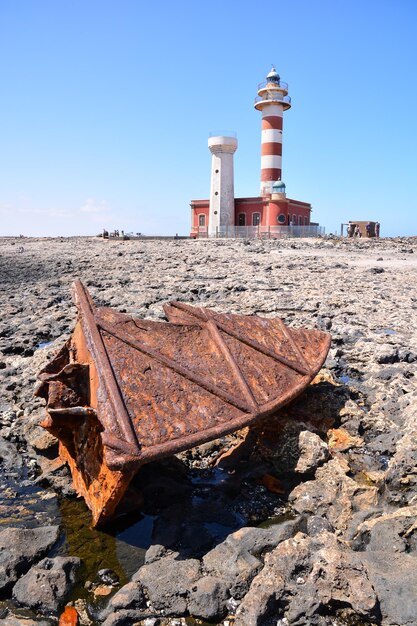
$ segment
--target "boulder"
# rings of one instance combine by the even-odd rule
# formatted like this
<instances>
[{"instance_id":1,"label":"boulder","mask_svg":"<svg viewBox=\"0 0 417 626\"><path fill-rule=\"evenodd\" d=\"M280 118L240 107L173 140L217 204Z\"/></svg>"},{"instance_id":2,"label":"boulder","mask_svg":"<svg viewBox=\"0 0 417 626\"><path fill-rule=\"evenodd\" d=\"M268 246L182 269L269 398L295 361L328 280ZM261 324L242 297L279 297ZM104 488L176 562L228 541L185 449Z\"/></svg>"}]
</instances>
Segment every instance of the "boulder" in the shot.
<instances>
[{"instance_id":1,"label":"boulder","mask_svg":"<svg viewBox=\"0 0 417 626\"><path fill-rule=\"evenodd\" d=\"M18 453L16 445L7 440L0 437L0 467L4 468L7 471L12 469L16 470L21 468L23 464L23 457Z\"/></svg>"},{"instance_id":2,"label":"boulder","mask_svg":"<svg viewBox=\"0 0 417 626\"><path fill-rule=\"evenodd\" d=\"M228 593L223 580L217 578L212 576L205 576L198 581L192 589L189 595L188 608L190 615L209 621L217 621L224 617L227 610L226 605L228 597Z\"/></svg>"},{"instance_id":3,"label":"boulder","mask_svg":"<svg viewBox=\"0 0 417 626\"><path fill-rule=\"evenodd\" d=\"M107 607L100 615L100 619L108 618L111 614L116 613L122 610L133 610L139 612L146 607L146 600L141 583L131 581L119 589L115 595L111 598Z\"/></svg>"},{"instance_id":4,"label":"boulder","mask_svg":"<svg viewBox=\"0 0 417 626\"><path fill-rule=\"evenodd\" d=\"M188 592L196 581L200 578L200 562L196 559L179 560L178 553L174 553L157 560L156 560L141 567L132 578L132 582L139 582L145 589L153 608L158 611L163 611L167 614L172 615L183 615L187 609L187 600Z\"/></svg>"},{"instance_id":5,"label":"boulder","mask_svg":"<svg viewBox=\"0 0 417 626\"><path fill-rule=\"evenodd\" d=\"M307 518L307 534L312 537L318 535L324 531L333 532L333 528L326 518L313 515Z\"/></svg>"},{"instance_id":6,"label":"boulder","mask_svg":"<svg viewBox=\"0 0 417 626\"><path fill-rule=\"evenodd\" d=\"M400 508L396 510L376 515L367 519L366 518L357 525L356 530L352 535L352 546L359 545L366 549L367 552L376 552L380 551L389 553L416 552L417 526L417 505Z\"/></svg>"},{"instance_id":7,"label":"boulder","mask_svg":"<svg viewBox=\"0 0 417 626\"><path fill-rule=\"evenodd\" d=\"M295 470L298 473L307 473L315 471L318 467L328 460L329 456L328 447L326 443L316 434L309 431L302 431L299 435L299 447L301 454L296 465Z\"/></svg>"},{"instance_id":8,"label":"boulder","mask_svg":"<svg viewBox=\"0 0 417 626\"><path fill-rule=\"evenodd\" d=\"M131 609L123 609L112 613L108 616L102 624L102 626L130 626L137 623L146 626L156 626L161 623L159 619L153 615L146 613L146 614L139 610Z\"/></svg>"},{"instance_id":9,"label":"boulder","mask_svg":"<svg viewBox=\"0 0 417 626\"><path fill-rule=\"evenodd\" d=\"M375 359L377 363L382 364L391 364L399 361L398 352L398 347L388 344L384 344L377 347L374 351Z\"/></svg>"},{"instance_id":10,"label":"boulder","mask_svg":"<svg viewBox=\"0 0 417 626\"><path fill-rule=\"evenodd\" d=\"M416 471L417 461L417 423L416 416L417 394L415 391L410 398L410 404L404 409L402 417L403 421L401 432L401 438L396 442L394 455L389 462L386 478L390 499L395 501L395 496L403 503L411 503L415 498L417 494L417 475Z\"/></svg>"},{"instance_id":11,"label":"boulder","mask_svg":"<svg viewBox=\"0 0 417 626\"><path fill-rule=\"evenodd\" d=\"M54 558L46 558L41 561L30 569L28 573L18 580L13 589L13 598L21 605L45 613L51 613L56 614L62 607L76 579L76 572L82 561L76 557L56 557Z\"/></svg>"},{"instance_id":12,"label":"boulder","mask_svg":"<svg viewBox=\"0 0 417 626\"><path fill-rule=\"evenodd\" d=\"M356 436L352 436L345 428L340 428L336 429L329 429L327 434L329 439L328 446L332 453L345 451L351 448L355 447L359 447L363 446L363 441L360 437Z\"/></svg>"}]
</instances>

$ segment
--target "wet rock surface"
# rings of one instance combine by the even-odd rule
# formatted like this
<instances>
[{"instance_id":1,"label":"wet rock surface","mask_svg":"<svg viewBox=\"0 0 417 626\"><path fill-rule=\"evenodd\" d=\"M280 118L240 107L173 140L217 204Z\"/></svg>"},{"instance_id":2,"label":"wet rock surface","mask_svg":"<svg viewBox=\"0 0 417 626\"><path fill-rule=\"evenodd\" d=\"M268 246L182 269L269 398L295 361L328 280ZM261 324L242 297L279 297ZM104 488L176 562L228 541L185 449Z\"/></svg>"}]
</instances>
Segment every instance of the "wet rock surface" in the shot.
<instances>
[{"instance_id":1,"label":"wet rock surface","mask_svg":"<svg viewBox=\"0 0 417 626\"><path fill-rule=\"evenodd\" d=\"M417 486L417 350L416 309L417 260L405 251L416 250L417 239L354 241L337 239L272 241L125 241L78 239L0 239L1 320L0 331L0 622L10 626L53 625L65 600L76 606L81 625L183 625L192 618L218 623L244 625L355 625L412 626L416 624ZM125 515L104 530L92 532L88 527L89 514L75 498L68 470L59 459L57 442L38 425L44 414L43 401L33 397L36 374L70 335L76 316L69 288L76 277L84 281L97 303L148 319L164 320L162 304L171 299L237 313L281 317L289 326L327 329L332 335L332 346L324 369L305 393L268 422L140 469L125 500ZM72 558L81 559L76 583L62 564ZM53 592L53 576L64 576L62 587L69 595ZM44 597L30 580L45 581ZM44 568L45 560L62 566Z\"/></svg>"}]
</instances>

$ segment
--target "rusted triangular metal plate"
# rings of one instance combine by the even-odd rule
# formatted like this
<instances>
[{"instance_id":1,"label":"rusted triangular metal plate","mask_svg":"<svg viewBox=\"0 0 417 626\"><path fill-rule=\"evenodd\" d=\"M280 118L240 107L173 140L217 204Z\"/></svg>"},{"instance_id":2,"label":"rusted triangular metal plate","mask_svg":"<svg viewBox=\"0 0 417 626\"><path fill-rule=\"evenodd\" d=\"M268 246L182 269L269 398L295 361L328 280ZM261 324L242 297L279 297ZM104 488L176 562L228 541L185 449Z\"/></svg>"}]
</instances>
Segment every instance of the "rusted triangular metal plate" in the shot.
<instances>
[{"instance_id":1,"label":"rusted triangular metal plate","mask_svg":"<svg viewBox=\"0 0 417 626\"><path fill-rule=\"evenodd\" d=\"M78 320L71 338L57 356L38 376L42 382L38 394L46 398L48 415L43 425L60 439L60 454L70 465L76 490L84 497L93 514L93 525L99 524L110 518L133 476L144 463L164 457L232 432L270 415L301 393L321 368L330 346L330 335L321 331L288 329L281 320L219 313L174 302L164 307L170 323L136 319L109 308L96 308L80 281L74 284L74 296L78 310Z\"/></svg>"}]
</instances>

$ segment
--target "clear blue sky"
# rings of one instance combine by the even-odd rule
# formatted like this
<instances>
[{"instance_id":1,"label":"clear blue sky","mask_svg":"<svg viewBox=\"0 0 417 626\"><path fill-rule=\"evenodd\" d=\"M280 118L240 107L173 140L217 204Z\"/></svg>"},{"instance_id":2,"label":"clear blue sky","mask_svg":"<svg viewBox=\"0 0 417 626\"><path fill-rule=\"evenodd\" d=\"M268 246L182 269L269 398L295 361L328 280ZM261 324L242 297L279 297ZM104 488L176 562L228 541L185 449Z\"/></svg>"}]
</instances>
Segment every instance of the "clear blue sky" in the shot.
<instances>
[{"instance_id":1,"label":"clear blue sky","mask_svg":"<svg viewBox=\"0 0 417 626\"><path fill-rule=\"evenodd\" d=\"M257 2L245 0L184 0L151 2L128 0L0 0L1 95L0 100L0 234L50 235L95 234L103 227L162 234L188 234L190 223L189 200L209 197L210 154L206 145L209 131L228 128L237 132L239 147L235 155L235 196L258 196L260 161L260 114L252 107L257 88L274 62L282 79L288 83L294 107L284 114L283 176L289 197L313 203L313 218L332 232L349 219L380 220L383 235L417 235L417 122L417 0L281 0Z\"/></svg>"}]
</instances>

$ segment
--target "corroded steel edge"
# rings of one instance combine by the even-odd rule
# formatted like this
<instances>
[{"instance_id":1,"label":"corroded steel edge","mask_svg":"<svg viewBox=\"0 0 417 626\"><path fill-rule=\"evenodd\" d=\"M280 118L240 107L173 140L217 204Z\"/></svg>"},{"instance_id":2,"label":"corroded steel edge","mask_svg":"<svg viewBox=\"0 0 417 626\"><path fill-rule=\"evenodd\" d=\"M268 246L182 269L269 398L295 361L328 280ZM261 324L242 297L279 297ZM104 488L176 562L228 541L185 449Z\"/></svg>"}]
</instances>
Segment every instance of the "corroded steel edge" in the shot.
<instances>
[{"instance_id":1,"label":"corroded steel edge","mask_svg":"<svg viewBox=\"0 0 417 626\"><path fill-rule=\"evenodd\" d=\"M99 404L109 401L114 416L118 420L112 421L105 418L106 412L98 412L98 418L104 429L101 437L104 445L116 452L118 458L121 454L126 456L126 462L130 463L140 456L140 446L133 428L114 375L112 367L95 319L95 306L81 281L77 280L73 285L73 297L79 313L79 320L81 324L88 349L96 363L100 383L97 392L97 400ZM120 426L124 439L120 438L119 434L115 428L115 424Z\"/></svg>"}]
</instances>

